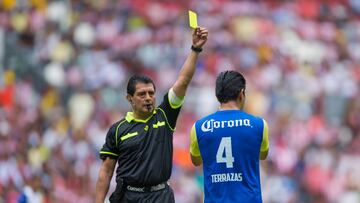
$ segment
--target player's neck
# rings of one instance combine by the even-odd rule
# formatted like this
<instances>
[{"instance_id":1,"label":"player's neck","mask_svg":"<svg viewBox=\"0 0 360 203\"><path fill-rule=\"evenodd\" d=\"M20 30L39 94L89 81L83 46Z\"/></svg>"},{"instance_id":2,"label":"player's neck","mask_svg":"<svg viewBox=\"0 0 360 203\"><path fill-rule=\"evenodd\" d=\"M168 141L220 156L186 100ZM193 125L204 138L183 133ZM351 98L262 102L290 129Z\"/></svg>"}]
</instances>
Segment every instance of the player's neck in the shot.
<instances>
[{"instance_id":1,"label":"player's neck","mask_svg":"<svg viewBox=\"0 0 360 203\"><path fill-rule=\"evenodd\" d=\"M230 102L222 103L220 104L219 109L220 110L240 110L239 106L238 106L237 102L233 101L228 101Z\"/></svg>"}]
</instances>

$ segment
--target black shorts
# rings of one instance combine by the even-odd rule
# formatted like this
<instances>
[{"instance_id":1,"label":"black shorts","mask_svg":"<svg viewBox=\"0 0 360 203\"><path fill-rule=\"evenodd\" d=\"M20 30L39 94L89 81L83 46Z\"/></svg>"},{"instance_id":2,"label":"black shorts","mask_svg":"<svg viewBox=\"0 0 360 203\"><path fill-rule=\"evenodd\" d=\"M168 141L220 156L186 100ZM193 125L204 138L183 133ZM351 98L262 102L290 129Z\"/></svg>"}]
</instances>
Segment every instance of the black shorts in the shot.
<instances>
[{"instance_id":1,"label":"black shorts","mask_svg":"<svg viewBox=\"0 0 360 203\"><path fill-rule=\"evenodd\" d=\"M172 188L170 186L166 185L167 186L163 189L158 191L150 192L137 192L125 190L120 202L110 202L113 203L173 203L175 202L174 195Z\"/></svg>"}]
</instances>

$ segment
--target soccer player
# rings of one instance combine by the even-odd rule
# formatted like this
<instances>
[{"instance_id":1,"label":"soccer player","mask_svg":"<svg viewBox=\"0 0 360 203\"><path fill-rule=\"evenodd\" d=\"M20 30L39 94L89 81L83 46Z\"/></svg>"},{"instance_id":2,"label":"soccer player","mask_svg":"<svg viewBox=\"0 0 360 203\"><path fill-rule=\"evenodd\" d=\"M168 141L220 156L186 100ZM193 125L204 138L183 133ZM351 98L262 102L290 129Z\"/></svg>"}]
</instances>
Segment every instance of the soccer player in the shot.
<instances>
[{"instance_id":1,"label":"soccer player","mask_svg":"<svg viewBox=\"0 0 360 203\"><path fill-rule=\"evenodd\" d=\"M234 71L224 71L219 74L216 81L216 96L220 104L219 110L195 122L191 130L191 136L190 153L193 164L196 166L203 164L205 203L233 203L237 202L246 203L258 203L262 202L260 182L259 159L264 160L267 156L269 148L268 133L268 127L266 122L263 118L256 117L243 111L245 100L246 81L241 73Z\"/></svg>"},{"instance_id":2,"label":"soccer player","mask_svg":"<svg viewBox=\"0 0 360 203\"><path fill-rule=\"evenodd\" d=\"M178 77L174 84L164 96L160 105L155 109L155 85L149 77L138 75L131 77L128 82L127 89L127 98L132 108L132 112L128 112L125 117L111 126L106 136L105 143L100 152L100 157L103 161L99 174L98 181L96 187L96 203L103 203L105 199L116 164L119 163L116 172L116 179L117 185L115 190L110 197L110 202L119 203L137 202L156 203L170 203L174 202L174 195L172 190L167 183L171 175L172 165L173 145L172 141L176 123L184 98L186 90L194 74L198 56L207 40L208 32L205 28L198 27L194 31L192 38L192 42L191 51L181 69Z\"/></svg>"}]
</instances>

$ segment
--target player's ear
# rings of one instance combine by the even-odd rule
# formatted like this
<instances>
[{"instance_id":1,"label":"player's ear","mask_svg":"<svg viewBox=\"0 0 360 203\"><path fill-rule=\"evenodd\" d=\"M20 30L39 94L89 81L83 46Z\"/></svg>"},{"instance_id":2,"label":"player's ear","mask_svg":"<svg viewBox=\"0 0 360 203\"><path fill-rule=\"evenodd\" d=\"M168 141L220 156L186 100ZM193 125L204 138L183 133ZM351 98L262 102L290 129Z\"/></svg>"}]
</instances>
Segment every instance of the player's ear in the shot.
<instances>
[{"instance_id":1,"label":"player's ear","mask_svg":"<svg viewBox=\"0 0 360 203\"><path fill-rule=\"evenodd\" d=\"M245 89L243 89L245 88L241 89L239 93L238 98L239 109L243 109L244 108L245 100Z\"/></svg>"},{"instance_id":2,"label":"player's ear","mask_svg":"<svg viewBox=\"0 0 360 203\"><path fill-rule=\"evenodd\" d=\"M245 99L245 89L244 88L240 90L238 97L239 100L242 101Z\"/></svg>"}]
</instances>

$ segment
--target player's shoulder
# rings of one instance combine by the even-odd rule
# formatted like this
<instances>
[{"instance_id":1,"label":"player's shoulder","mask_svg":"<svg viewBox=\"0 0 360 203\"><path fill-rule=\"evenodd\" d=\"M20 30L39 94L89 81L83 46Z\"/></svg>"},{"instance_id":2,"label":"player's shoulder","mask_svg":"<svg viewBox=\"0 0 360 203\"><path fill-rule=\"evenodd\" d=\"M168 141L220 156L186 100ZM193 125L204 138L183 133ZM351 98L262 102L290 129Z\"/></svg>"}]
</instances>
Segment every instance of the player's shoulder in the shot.
<instances>
[{"instance_id":1,"label":"player's shoulder","mask_svg":"<svg viewBox=\"0 0 360 203\"><path fill-rule=\"evenodd\" d=\"M264 119L262 117L255 115L252 114L244 111L242 111L243 115L249 119L257 121L263 121Z\"/></svg>"},{"instance_id":2,"label":"player's shoulder","mask_svg":"<svg viewBox=\"0 0 360 203\"><path fill-rule=\"evenodd\" d=\"M202 123L208 120L214 119L216 112L212 113L202 117L195 122L195 124L198 123Z\"/></svg>"},{"instance_id":3,"label":"player's shoulder","mask_svg":"<svg viewBox=\"0 0 360 203\"><path fill-rule=\"evenodd\" d=\"M113 123L112 124L109 129L110 130L115 130L126 123L128 123L124 121L126 121L125 117L124 117L119 120Z\"/></svg>"},{"instance_id":4,"label":"player's shoulder","mask_svg":"<svg viewBox=\"0 0 360 203\"><path fill-rule=\"evenodd\" d=\"M244 119L248 119L252 125L252 126L256 126L256 128L263 129L265 119L261 117L247 112L241 111L242 115L241 117Z\"/></svg>"}]
</instances>

